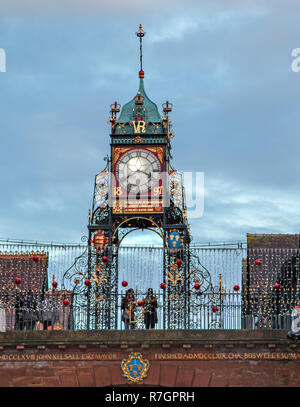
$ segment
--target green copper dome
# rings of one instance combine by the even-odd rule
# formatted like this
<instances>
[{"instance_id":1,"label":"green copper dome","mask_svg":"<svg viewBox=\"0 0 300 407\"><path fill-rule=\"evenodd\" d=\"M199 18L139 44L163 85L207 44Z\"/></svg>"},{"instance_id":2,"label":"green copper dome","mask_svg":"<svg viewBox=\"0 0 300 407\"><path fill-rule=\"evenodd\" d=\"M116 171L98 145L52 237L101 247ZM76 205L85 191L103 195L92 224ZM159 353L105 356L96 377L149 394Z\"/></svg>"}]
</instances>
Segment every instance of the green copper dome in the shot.
<instances>
[{"instance_id":1,"label":"green copper dome","mask_svg":"<svg viewBox=\"0 0 300 407\"><path fill-rule=\"evenodd\" d=\"M146 122L157 123L161 123L161 117L158 111L156 104L150 100L145 91L143 79L141 77L139 88L136 96L141 96L144 98L143 102L144 102L140 109L137 109L135 102L135 97L129 102L124 105L121 111L121 113L118 119L119 123L127 123L132 121L137 116L142 116Z\"/></svg>"}]
</instances>

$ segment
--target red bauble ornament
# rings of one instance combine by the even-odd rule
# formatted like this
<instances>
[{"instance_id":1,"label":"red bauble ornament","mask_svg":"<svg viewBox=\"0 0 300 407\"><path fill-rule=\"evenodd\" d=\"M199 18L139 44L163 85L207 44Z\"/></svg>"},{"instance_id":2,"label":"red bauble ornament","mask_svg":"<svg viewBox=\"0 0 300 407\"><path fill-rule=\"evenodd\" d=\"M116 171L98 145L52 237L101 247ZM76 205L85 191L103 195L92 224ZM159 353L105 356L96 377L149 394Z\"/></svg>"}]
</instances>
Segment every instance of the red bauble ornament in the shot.
<instances>
[{"instance_id":1,"label":"red bauble ornament","mask_svg":"<svg viewBox=\"0 0 300 407\"><path fill-rule=\"evenodd\" d=\"M194 286L195 289L198 290L200 289L200 284L196 283Z\"/></svg>"},{"instance_id":2,"label":"red bauble ornament","mask_svg":"<svg viewBox=\"0 0 300 407\"><path fill-rule=\"evenodd\" d=\"M65 299L63 302L64 307L65 306L68 306L69 304L69 300Z\"/></svg>"},{"instance_id":3,"label":"red bauble ornament","mask_svg":"<svg viewBox=\"0 0 300 407\"><path fill-rule=\"evenodd\" d=\"M255 264L257 265L261 265L261 261L259 260L255 260Z\"/></svg>"},{"instance_id":4,"label":"red bauble ornament","mask_svg":"<svg viewBox=\"0 0 300 407\"><path fill-rule=\"evenodd\" d=\"M144 305L144 303L141 299L139 302L138 300L138 306L140 306L140 307Z\"/></svg>"},{"instance_id":5,"label":"red bauble ornament","mask_svg":"<svg viewBox=\"0 0 300 407\"><path fill-rule=\"evenodd\" d=\"M218 312L218 307L217 306L213 306L212 309L212 311L215 312L213 313Z\"/></svg>"},{"instance_id":6,"label":"red bauble ornament","mask_svg":"<svg viewBox=\"0 0 300 407\"><path fill-rule=\"evenodd\" d=\"M177 265L180 267L182 264L182 260L181 259L177 259Z\"/></svg>"},{"instance_id":7,"label":"red bauble ornament","mask_svg":"<svg viewBox=\"0 0 300 407\"><path fill-rule=\"evenodd\" d=\"M122 284L123 287L127 287L128 286L128 282L127 281L123 281Z\"/></svg>"},{"instance_id":8,"label":"red bauble ornament","mask_svg":"<svg viewBox=\"0 0 300 407\"><path fill-rule=\"evenodd\" d=\"M58 284L56 281L53 281L52 286L53 288L57 288Z\"/></svg>"},{"instance_id":9,"label":"red bauble ornament","mask_svg":"<svg viewBox=\"0 0 300 407\"><path fill-rule=\"evenodd\" d=\"M102 257L102 262L105 263L109 262L108 261L108 258L105 256Z\"/></svg>"},{"instance_id":10,"label":"red bauble ornament","mask_svg":"<svg viewBox=\"0 0 300 407\"><path fill-rule=\"evenodd\" d=\"M274 286L274 287L277 291L281 289L281 285L278 283L277 282Z\"/></svg>"},{"instance_id":11,"label":"red bauble ornament","mask_svg":"<svg viewBox=\"0 0 300 407\"><path fill-rule=\"evenodd\" d=\"M237 291L241 290L240 289L239 285L235 285L233 288L233 290L237 292Z\"/></svg>"},{"instance_id":12,"label":"red bauble ornament","mask_svg":"<svg viewBox=\"0 0 300 407\"><path fill-rule=\"evenodd\" d=\"M166 288L166 284L165 283L161 283L160 286L161 289L165 289Z\"/></svg>"},{"instance_id":13,"label":"red bauble ornament","mask_svg":"<svg viewBox=\"0 0 300 407\"><path fill-rule=\"evenodd\" d=\"M20 278L16 278L15 280L15 284L19 285L21 283L21 279Z\"/></svg>"},{"instance_id":14,"label":"red bauble ornament","mask_svg":"<svg viewBox=\"0 0 300 407\"><path fill-rule=\"evenodd\" d=\"M90 287L91 285L91 281L87 279L84 284L86 285L84 286Z\"/></svg>"},{"instance_id":15,"label":"red bauble ornament","mask_svg":"<svg viewBox=\"0 0 300 407\"><path fill-rule=\"evenodd\" d=\"M39 258L36 254L34 257L33 255L33 260L34 262L38 262Z\"/></svg>"}]
</instances>

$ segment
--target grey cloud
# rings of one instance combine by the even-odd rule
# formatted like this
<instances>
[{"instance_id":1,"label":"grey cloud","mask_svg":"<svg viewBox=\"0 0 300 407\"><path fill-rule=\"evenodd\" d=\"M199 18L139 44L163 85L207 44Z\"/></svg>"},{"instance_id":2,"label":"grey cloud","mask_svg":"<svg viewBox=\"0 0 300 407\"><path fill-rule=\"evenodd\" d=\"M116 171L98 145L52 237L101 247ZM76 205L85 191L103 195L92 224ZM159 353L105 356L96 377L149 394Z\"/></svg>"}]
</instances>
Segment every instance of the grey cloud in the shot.
<instances>
[{"instance_id":1,"label":"grey cloud","mask_svg":"<svg viewBox=\"0 0 300 407\"><path fill-rule=\"evenodd\" d=\"M244 239L246 232L296 232L298 228L298 162L300 144L297 131L298 117L299 74L291 72L291 49L299 46L299 5L295 2L230 1L191 2L164 2L157 13L158 2L144 2L140 17L131 12L135 5L125 8L125 2L113 4L119 10L112 16L112 5L77 2L73 10L85 9L81 16L67 10L68 3L52 3L50 17L46 15L47 7L39 10L36 2L26 2L33 7L26 12L17 1L2 4L5 16L0 27L0 47L6 48L8 69L0 78L1 185L0 218L0 236L31 239L79 241L81 235L86 233L87 211L91 204L94 175L104 167L103 157L109 153L109 129L107 122L110 103L116 100L123 105L135 94L138 86L138 48L134 32L141 21L147 34L144 43L145 92L160 106L167 99L174 103L172 117L175 133L172 152L174 166L183 171L204 171L207 184L204 217L190 221L195 241ZM91 16L96 8L103 12ZM128 241L134 242L133 233Z\"/></svg>"}]
</instances>

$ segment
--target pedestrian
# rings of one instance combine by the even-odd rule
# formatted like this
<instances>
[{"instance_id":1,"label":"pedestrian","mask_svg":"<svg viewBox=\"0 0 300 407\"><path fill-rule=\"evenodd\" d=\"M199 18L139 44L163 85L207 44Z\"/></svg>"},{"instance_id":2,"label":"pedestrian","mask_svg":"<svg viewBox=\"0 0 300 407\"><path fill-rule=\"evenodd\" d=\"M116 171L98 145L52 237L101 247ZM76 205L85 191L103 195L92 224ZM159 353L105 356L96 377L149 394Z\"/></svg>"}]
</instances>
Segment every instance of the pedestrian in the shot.
<instances>
[{"instance_id":1,"label":"pedestrian","mask_svg":"<svg viewBox=\"0 0 300 407\"><path fill-rule=\"evenodd\" d=\"M135 329L134 314L136 308L136 304L134 294L134 290L130 288L126 291L125 296L122 297L121 307L122 311L122 321L123 321L125 325L125 329Z\"/></svg>"},{"instance_id":2,"label":"pedestrian","mask_svg":"<svg viewBox=\"0 0 300 407\"><path fill-rule=\"evenodd\" d=\"M31 289L23 294L17 294L16 299L15 307L16 311L16 330L34 330L38 319L38 314L36 309L37 305L34 295Z\"/></svg>"},{"instance_id":3,"label":"pedestrian","mask_svg":"<svg viewBox=\"0 0 300 407\"><path fill-rule=\"evenodd\" d=\"M157 314L158 303L157 305L157 297L153 295L153 290L154 289L150 288L147 290L147 294L146 296L143 300L144 314L144 322L146 329L150 329L148 328L155 329L155 325L158 321Z\"/></svg>"},{"instance_id":4,"label":"pedestrian","mask_svg":"<svg viewBox=\"0 0 300 407\"><path fill-rule=\"evenodd\" d=\"M46 298L42 301L41 308L40 317L40 321L42 324L43 330L54 329L54 324L58 321L59 317L58 308L55 300L56 299L51 297L51 293L46 293Z\"/></svg>"}]
</instances>

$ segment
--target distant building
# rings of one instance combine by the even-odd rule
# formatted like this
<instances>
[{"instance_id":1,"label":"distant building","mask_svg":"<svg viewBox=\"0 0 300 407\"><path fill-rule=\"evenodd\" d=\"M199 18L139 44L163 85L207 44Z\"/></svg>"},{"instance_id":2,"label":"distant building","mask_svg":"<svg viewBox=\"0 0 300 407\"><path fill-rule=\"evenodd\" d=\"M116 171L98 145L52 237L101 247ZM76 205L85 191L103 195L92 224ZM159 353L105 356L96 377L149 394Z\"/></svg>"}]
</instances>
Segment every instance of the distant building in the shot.
<instances>
[{"instance_id":1,"label":"distant building","mask_svg":"<svg viewBox=\"0 0 300 407\"><path fill-rule=\"evenodd\" d=\"M243 261L242 273L243 295L243 309L242 328L277 328L290 329L291 313L294 308L299 302L299 281L300 275L299 271L300 257L300 235L280 234L247 234L247 259Z\"/></svg>"},{"instance_id":2,"label":"distant building","mask_svg":"<svg viewBox=\"0 0 300 407\"><path fill-rule=\"evenodd\" d=\"M33 328L33 319L31 310L27 312L25 317L25 312L16 310L27 307L31 303L31 308L38 306L37 298L41 298L47 287L48 283L47 269L48 265L48 255L44 253L30 252L32 253L19 253L5 252L0 254L0 299L1 303L0 318L0 327L1 331L22 328L26 325L28 329ZM21 312L24 314L21 317Z\"/></svg>"},{"instance_id":3,"label":"distant building","mask_svg":"<svg viewBox=\"0 0 300 407\"><path fill-rule=\"evenodd\" d=\"M72 299L72 291L48 290L48 253L30 252L32 253L0 253L0 331L14 330L69 329L72 323L71 315ZM63 300L68 300L70 305L66 306L63 305Z\"/></svg>"},{"instance_id":4,"label":"distant building","mask_svg":"<svg viewBox=\"0 0 300 407\"><path fill-rule=\"evenodd\" d=\"M44 253L35 253L0 253L0 295L6 292L13 292L17 289L23 291L31 290L34 292L42 293L47 289L48 283L47 269L48 265L48 254ZM16 285L16 279L20 279L20 283Z\"/></svg>"}]
</instances>

